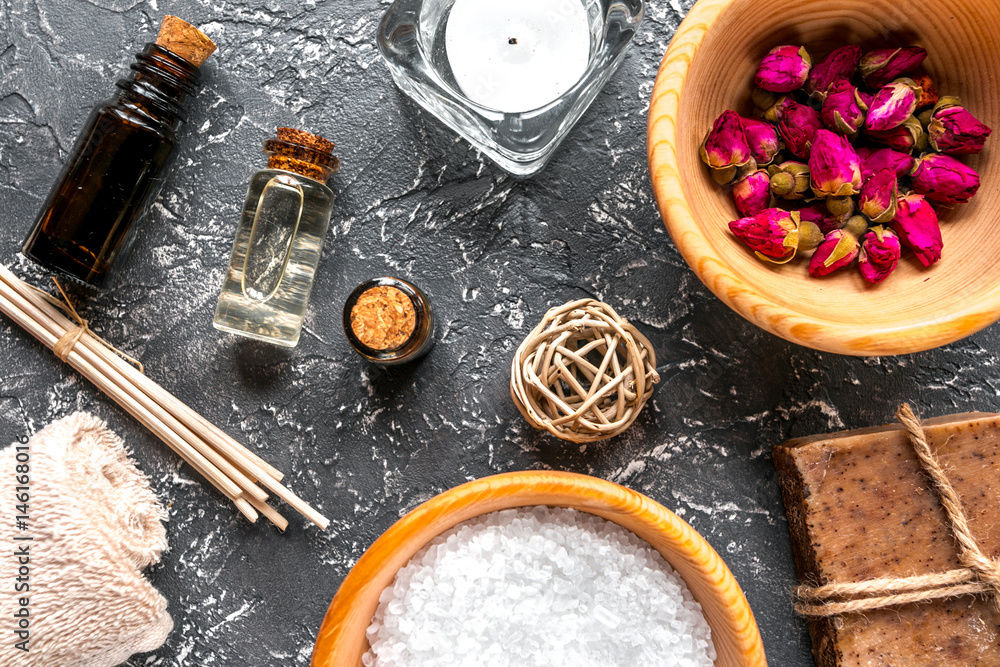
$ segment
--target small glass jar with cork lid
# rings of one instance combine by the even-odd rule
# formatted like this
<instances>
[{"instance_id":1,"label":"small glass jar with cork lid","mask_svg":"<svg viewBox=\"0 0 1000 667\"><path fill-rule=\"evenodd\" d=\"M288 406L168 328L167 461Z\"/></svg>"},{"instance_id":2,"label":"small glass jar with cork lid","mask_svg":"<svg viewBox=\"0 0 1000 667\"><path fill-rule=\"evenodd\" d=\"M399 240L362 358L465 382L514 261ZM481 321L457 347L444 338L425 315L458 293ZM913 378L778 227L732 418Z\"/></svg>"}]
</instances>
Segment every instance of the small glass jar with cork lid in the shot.
<instances>
[{"instance_id":1,"label":"small glass jar with cork lid","mask_svg":"<svg viewBox=\"0 0 1000 667\"><path fill-rule=\"evenodd\" d=\"M385 277L364 282L353 291L346 301L343 314L343 325L346 337L354 349L368 360L381 365L398 365L417 360L427 354L434 345L434 319L430 301L421 290L409 282L397 278Z\"/></svg>"},{"instance_id":2,"label":"small glass jar with cork lid","mask_svg":"<svg viewBox=\"0 0 1000 667\"><path fill-rule=\"evenodd\" d=\"M294 347L298 341L332 212L334 196L326 182L339 168L339 159L332 154L334 144L319 136L291 128L277 128L277 138L265 141L264 152L268 157L268 166L252 177L214 319L214 326L220 330L287 347Z\"/></svg>"}]
</instances>

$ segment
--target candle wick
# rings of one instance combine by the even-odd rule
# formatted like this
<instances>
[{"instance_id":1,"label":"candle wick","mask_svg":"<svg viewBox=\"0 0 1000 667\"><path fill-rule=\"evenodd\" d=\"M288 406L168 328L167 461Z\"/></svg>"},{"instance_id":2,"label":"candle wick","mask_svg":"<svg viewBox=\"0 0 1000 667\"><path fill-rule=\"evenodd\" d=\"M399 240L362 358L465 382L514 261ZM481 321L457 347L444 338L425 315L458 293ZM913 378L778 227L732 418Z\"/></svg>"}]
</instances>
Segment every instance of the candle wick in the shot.
<instances>
[{"instance_id":1,"label":"candle wick","mask_svg":"<svg viewBox=\"0 0 1000 667\"><path fill-rule=\"evenodd\" d=\"M517 45L518 41L516 38L512 37L510 39L509 37L508 44L511 45Z\"/></svg>"}]
</instances>

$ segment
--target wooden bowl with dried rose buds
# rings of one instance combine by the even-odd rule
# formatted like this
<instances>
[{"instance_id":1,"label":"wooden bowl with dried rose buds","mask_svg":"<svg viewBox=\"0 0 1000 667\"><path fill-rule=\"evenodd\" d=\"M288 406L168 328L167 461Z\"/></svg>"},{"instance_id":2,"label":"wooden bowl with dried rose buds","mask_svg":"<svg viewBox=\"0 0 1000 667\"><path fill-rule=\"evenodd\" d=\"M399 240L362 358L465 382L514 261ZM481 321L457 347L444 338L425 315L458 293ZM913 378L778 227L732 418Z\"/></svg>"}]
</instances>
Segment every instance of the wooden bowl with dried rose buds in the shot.
<instances>
[{"instance_id":1,"label":"wooden bowl with dried rose buds","mask_svg":"<svg viewBox=\"0 0 1000 667\"><path fill-rule=\"evenodd\" d=\"M1000 42L994 35L1000 21L1000 3L977 0L811 0L794 7L754 0L700 0L681 24L660 67L649 111L648 150L653 186L661 214L676 246L702 281L730 307L765 330L813 349L860 356L903 354L934 348L963 338L1000 320L1000 272L993 269L1000 250L1000 161L988 128L1000 129Z\"/></svg>"}]
</instances>

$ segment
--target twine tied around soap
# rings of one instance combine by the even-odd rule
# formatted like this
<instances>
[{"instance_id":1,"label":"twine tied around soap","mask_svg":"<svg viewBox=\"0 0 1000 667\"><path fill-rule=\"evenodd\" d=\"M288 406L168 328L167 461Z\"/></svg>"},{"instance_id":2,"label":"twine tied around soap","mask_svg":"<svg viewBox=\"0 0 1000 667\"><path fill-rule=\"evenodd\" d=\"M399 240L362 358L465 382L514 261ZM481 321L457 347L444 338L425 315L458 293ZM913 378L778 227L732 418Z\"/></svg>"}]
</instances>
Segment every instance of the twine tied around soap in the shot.
<instances>
[{"instance_id":1,"label":"twine tied around soap","mask_svg":"<svg viewBox=\"0 0 1000 667\"><path fill-rule=\"evenodd\" d=\"M576 443L586 443L606 439L622 433L630 427L652 394L654 384L659 382L654 351L651 344L641 333L610 306L594 299L582 299L551 309L515 352L511 370L511 395L520 412L534 427L547 430L557 437Z\"/></svg>"},{"instance_id":2,"label":"twine tied around soap","mask_svg":"<svg viewBox=\"0 0 1000 667\"><path fill-rule=\"evenodd\" d=\"M77 327L68 330L55 344L52 349L53 353L64 363L68 361L71 353L76 344L87 334L111 351L138 368L140 373L144 373L144 368L141 362L125 353L90 329L88 321L79 315L73 304L57 279L52 276L52 280L62 297L62 301L47 292L31 285L27 286L36 294L58 308L77 323Z\"/></svg>"},{"instance_id":3,"label":"twine tied around soap","mask_svg":"<svg viewBox=\"0 0 1000 667\"><path fill-rule=\"evenodd\" d=\"M958 547L958 560L964 567L941 573L906 577L888 577L853 583L835 583L816 587L800 586L795 589L796 600L795 609L801 615L811 617L827 617L874 610L893 606L961 596L983 594L991 596L994 608L1000 611L1000 563L984 554L972 534L957 492L930 447L926 433L909 405L904 403L897 411L897 418L904 427L922 468L929 477L939 497Z\"/></svg>"}]
</instances>

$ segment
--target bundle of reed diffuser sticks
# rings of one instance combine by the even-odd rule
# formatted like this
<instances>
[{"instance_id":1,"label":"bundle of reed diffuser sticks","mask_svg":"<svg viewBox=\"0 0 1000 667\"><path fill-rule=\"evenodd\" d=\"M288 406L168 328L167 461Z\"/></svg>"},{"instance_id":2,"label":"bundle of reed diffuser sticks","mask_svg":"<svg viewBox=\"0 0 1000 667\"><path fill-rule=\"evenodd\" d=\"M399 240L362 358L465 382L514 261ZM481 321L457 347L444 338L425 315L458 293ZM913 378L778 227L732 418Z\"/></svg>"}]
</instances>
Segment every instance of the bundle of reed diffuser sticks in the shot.
<instances>
[{"instance_id":1,"label":"bundle of reed diffuser sticks","mask_svg":"<svg viewBox=\"0 0 1000 667\"><path fill-rule=\"evenodd\" d=\"M63 304L46 293L22 281L5 266L0 265L0 310L114 400L157 436L234 503L239 511L253 523L262 514L283 531L289 522L268 503L269 491L322 529L326 529L330 521L281 484L282 474L147 377L100 338L93 334L68 300Z\"/></svg>"}]
</instances>

